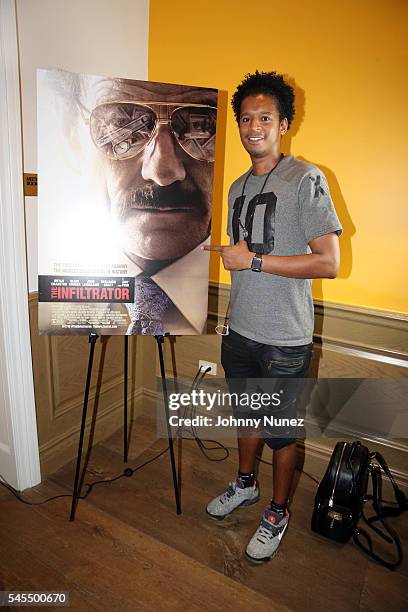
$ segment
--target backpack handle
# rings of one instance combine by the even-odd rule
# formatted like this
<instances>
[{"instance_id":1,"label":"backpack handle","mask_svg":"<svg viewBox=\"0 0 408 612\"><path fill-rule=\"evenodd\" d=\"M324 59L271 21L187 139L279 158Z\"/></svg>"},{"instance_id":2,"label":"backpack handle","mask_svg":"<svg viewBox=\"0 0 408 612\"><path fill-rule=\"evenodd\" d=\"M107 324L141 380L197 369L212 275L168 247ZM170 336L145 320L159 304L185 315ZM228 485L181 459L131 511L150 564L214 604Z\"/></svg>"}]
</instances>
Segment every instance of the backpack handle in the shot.
<instances>
[{"instance_id":1,"label":"backpack handle","mask_svg":"<svg viewBox=\"0 0 408 612\"><path fill-rule=\"evenodd\" d=\"M353 541L369 556L385 567L393 571L401 564L403 557L403 551L399 537L395 530L388 525L384 516L395 516L402 513L407 507L399 507L398 509L389 507L381 507L381 500L382 480L380 467L372 463L369 469L371 474L373 490L372 501L372 505L375 515L369 518L365 516L363 508L362 513L362 517L368 526L381 536L386 541L395 545L397 552L397 560L394 562L388 562L374 552L371 538L365 530L357 528L353 535ZM406 504L405 495L398 488L384 459L380 456L386 469L383 468L388 477L389 473L393 483L395 494L397 490L401 492ZM378 519L387 533L376 527L372 524ZM359 538L362 536L366 541L369 546L365 546ZM375 457L380 465L381 464L377 457L380 453L371 453ZM392 510L393 514L386 513L387 510Z\"/></svg>"}]
</instances>

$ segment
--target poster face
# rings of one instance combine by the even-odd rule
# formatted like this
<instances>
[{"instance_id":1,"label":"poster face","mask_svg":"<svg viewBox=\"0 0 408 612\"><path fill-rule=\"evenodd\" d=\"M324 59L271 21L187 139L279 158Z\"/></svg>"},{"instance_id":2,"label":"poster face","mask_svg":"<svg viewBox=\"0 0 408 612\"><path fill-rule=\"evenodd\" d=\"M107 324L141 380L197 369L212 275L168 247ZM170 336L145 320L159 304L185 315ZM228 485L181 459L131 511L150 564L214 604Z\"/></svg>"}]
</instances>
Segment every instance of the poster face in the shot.
<instances>
[{"instance_id":1,"label":"poster face","mask_svg":"<svg viewBox=\"0 0 408 612\"><path fill-rule=\"evenodd\" d=\"M76 74L58 70L39 70L37 74L38 109L39 245L39 330L41 334L53 335L98 333L112 335L202 334L206 332L209 254L200 247L210 241L213 179L218 90L206 88Z\"/></svg>"}]
</instances>

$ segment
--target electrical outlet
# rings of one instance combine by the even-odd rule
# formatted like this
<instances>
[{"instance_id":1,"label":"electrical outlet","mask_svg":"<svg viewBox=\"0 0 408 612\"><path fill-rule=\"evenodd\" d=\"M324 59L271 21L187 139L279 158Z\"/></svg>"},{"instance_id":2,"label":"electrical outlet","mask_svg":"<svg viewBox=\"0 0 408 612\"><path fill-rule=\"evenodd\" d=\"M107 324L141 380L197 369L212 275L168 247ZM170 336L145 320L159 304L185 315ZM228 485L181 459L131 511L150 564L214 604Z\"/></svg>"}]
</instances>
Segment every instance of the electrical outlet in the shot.
<instances>
[{"instance_id":1,"label":"electrical outlet","mask_svg":"<svg viewBox=\"0 0 408 612\"><path fill-rule=\"evenodd\" d=\"M199 360L199 367L202 373L203 372L208 368L212 368L206 373L210 375L216 376L217 372L217 364L215 363L202 360Z\"/></svg>"}]
</instances>

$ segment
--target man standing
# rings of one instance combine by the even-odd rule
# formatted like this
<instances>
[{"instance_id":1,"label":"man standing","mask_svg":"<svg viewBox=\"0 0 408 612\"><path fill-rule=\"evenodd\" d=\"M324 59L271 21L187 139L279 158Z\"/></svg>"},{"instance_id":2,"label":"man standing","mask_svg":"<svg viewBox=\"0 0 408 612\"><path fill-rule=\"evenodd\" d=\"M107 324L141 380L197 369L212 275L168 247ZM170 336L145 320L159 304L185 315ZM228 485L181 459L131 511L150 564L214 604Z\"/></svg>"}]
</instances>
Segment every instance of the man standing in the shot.
<instances>
[{"instance_id":1,"label":"man standing","mask_svg":"<svg viewBox=\"0 0 408 612\"><path fill-rule=\"evenodd\" d=\"M251 169L233 183L229 192L228 232L232 246L203 247L220 253L225 268L231 271L231 295L227 315L229 322L229 335L223 337L221 361L230 387L235 379L270 378L299 378L307 376L311 355L314 318L310 278L336 278L339 265L339 250L338 237L341 227L333 206L325 176L317 167L281 153L281 139L289 128L294 116L294 91L277 72L257 72L246 76L233 95L232 105L239 128L241 141L252 162ZM296 464L296 439L288 433L279 437L266 437L265 441L273 450L273 494L270 505L264 512L259 526L246 549L247 558L255 562L267 561L275 554L289 522L288 502ZM259 488L254 471L260 432L238 437L239 469L236 480L230 483L226 491L208 503L207 512L213 518L222 519L239 507L255 503L259 498ZM297 398L289 397L288 406L294 403Z\"/></svg>"}]
</instances>

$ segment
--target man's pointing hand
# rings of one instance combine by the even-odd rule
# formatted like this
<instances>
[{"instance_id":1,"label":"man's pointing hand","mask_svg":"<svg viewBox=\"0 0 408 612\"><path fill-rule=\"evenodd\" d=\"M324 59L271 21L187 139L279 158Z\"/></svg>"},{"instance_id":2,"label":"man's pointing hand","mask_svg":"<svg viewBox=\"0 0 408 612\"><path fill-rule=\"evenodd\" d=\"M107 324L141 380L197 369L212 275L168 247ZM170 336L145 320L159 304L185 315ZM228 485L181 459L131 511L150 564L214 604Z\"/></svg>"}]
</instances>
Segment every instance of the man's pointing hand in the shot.
<instances>
[{"instance_id":1,"label":"man's pointing hand","mask_svg":"<svg viewBox=\"0 0 408 612\"><path fill-rule=\"evenodd\" d=\"M220 253L224 266L226 270L232 270L236 271L241 270L250 269L253 257L255 256L255 253L249 251L247 243L245 240L240 240L235 246L223 246L207 245L201 248L207 251L212 251Z\"/></svg>"}]
</instances>

